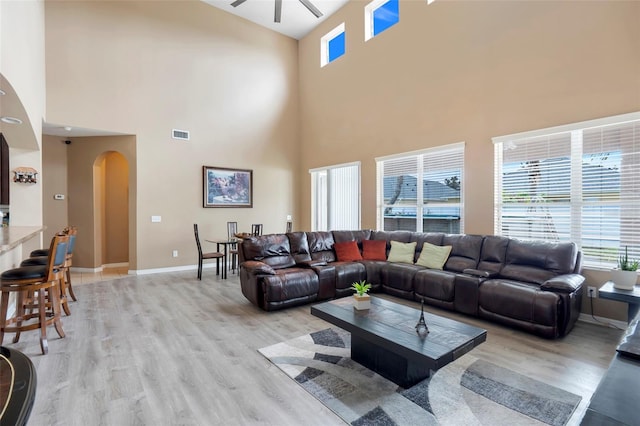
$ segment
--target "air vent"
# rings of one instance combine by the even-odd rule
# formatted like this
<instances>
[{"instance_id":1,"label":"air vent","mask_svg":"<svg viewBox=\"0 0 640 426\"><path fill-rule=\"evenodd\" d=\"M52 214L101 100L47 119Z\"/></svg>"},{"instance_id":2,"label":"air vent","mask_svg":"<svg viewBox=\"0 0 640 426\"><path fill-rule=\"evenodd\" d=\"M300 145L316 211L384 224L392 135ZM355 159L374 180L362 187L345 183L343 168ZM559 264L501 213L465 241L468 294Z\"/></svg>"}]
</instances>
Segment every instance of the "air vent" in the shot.
<instances>
[{"instance_id":1,"label":"air vent","mask_svg":"<svg viewBox=\"0 0 640 426\"><path fill-rule=\"evenodd\" d=\"M174 129L172 131L172 137L175 139L186 140L190 140L189 131Z\"/></svg>"}]
</instances>

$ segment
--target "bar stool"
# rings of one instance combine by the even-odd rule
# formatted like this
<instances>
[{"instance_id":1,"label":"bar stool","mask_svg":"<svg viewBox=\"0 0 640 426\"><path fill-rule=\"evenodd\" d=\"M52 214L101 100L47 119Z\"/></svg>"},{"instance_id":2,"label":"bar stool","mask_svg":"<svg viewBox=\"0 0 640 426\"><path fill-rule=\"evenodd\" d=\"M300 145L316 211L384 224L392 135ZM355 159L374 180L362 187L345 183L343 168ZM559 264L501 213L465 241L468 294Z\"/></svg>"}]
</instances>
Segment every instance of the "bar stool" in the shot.
<instances>
[{"instance_id":1,"label":"bar stool","mask_svg":"<svg viewBox=\"0 0 640 426\"><path fill-rule=\"evenodd\" d=\"M72 264L73 253L76 241L77 229L75 226L68 226L61 232L70 236L69 241L68 248L65 260L65 275L66 279L64 283L65 287L63 296L65 296L65 300L67 291L73 301L78 301L73 291L71 280L70 268ZM20 266L28 266L37 264L45 264L49 251L49 249L38 249L32 251L30 254L30 259L40 257L39 263L36 263L39 261L22 261L27 264ZM35 263L28 263L33 262Z\"/></svg>"},{"instance_id":2,"label":"bar stool","mask_svg":"<svg viewBox=\"0 0 640 426\"><path fill-rule=\"evenodd\" d=\"M59 282L64 279L64 265L69 237L65 235L58 234L51 240L50 251L51 255L46 265L27 266L4 271L0 276L0 290L1 294L0 313L0 346L3 341L5 332L16 333L12 343L18 343L21 332L40 328L40 344L43 355L48 353L47 326L53 324L58 334L61 338L65 337L62 326L60 310L60 295ZM15 314L7 319L9 298L12 293L16 294L16 305Z\"/></svg>"}]
</instances>

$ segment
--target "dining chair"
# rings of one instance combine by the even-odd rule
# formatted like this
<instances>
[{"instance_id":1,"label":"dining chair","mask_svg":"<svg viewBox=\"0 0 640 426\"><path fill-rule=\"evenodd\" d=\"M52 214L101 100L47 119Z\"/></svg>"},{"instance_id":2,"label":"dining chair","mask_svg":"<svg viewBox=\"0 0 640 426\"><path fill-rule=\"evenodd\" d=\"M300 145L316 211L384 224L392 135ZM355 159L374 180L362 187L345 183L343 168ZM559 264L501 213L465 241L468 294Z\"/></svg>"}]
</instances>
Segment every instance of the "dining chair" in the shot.
<instances>
[{"instance_id":1,"label":"dining chair","mask_svg":"<svg viewBox=\"0 0 640 426\"><path fill-rule=\"evenodd\" d=\"M254 236L258 236L262 235L262 231L263 225L261 224L252 224L252 229L251 234Z\"/></svg>"},{"instance_id":2,"label":"dining chair","mask_svg":"<svg viewBox=\"0 0 640 426\"><path fill-rule=\"evenodd\" d=\"M209 252L203 253L199 237L198 229L198 225L194 223L194 233L198 251L198 279L201 280L202 274L203 264L203 260L212 259L216 259L216 275L219 275L220 271L220 260L225 261L223 253L219 252Z\"/></svg>"},{"instance_id":3,"label":"dining chair","mask_svg":"<svg viewBox=\"0 0 640 426\"><path fill-rule=\"evenodd\" d=\"M229 249L229 253L231 256L231 264L232 272L235 273L236 269L237 262L238 250L237 244L232 244ZM227 222L228 237L229 241L234 241L237 239L236 234L238 233L237 226L237 222L233 221Z\"/></svg>"}]
</instances>

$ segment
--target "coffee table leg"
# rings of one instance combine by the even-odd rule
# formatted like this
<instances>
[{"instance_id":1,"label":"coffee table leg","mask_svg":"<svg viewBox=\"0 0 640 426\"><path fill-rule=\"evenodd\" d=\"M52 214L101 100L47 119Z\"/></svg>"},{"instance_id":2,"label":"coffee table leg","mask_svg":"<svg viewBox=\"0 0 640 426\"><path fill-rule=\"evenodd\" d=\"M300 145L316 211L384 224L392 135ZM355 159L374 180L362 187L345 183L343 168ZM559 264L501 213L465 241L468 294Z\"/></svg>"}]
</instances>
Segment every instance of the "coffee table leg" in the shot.
<instances>
[{"instance_id":1,"label":"coffee table leg","mask_svg":"<svg viewBox=\"0 0 640 426\"><path fill-rule=\"evenodd\" d=\"M420 363L410 360L379 346L369 342L352 333L351 338L351 358L357 362L404 388L408 388L429 377L431 369L428 362Z\"/></svg>"}]
</instances>

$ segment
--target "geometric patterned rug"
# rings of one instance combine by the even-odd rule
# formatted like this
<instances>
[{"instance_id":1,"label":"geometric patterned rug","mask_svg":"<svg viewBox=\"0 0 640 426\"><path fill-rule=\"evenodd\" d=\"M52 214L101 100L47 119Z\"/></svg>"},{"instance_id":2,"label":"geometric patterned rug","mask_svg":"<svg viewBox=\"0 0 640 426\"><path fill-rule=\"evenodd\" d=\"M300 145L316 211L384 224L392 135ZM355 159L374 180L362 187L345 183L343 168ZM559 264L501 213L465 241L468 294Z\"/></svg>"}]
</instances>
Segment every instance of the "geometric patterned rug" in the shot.
<instances>
[{"instance_id":1,"label":"geometric patterned rug","mask_svg":"<svg viewBox=\"0 0 640 426\"><path fill-rule=\"evenodd\" d=\"M580 402L581 397L558 388L474 357L469 353L434 373L430 377L408 389L404 389L350 359L350 333L338 328L330 328L260 349L259 352L345 421L353 425L465 425L565 425Z\"/></svg>"}]
</instances>

